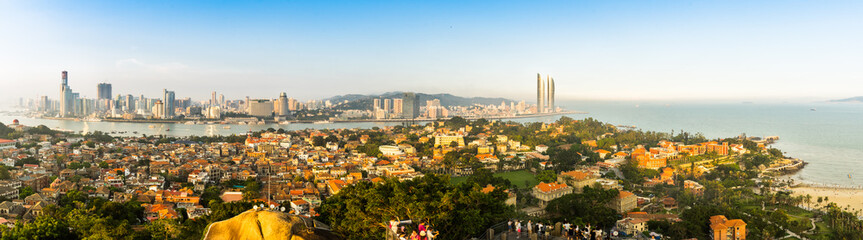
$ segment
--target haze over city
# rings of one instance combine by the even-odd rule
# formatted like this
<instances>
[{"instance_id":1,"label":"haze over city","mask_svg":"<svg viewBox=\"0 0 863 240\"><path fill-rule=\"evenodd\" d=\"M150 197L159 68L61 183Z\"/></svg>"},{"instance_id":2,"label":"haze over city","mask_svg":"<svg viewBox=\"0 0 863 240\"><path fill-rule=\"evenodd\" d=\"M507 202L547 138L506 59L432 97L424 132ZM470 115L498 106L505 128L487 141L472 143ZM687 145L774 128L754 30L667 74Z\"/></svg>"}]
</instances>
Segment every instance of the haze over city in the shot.
<instances>
[{"instance_id":1,"label":"haze over city","mask_svg":"<svg viewBox=\"0 0 863 240\"><path fill-rule=\"evenodd\" d=\"M408 91L532 100L535 73L551 74L557 81L559 99L605 99L634 100L669 99L727 99L805 98L823 100L860 95L863 27L859 17L862 3L853 1L821 2L787 2L783 1L690 3L670 2L484 2L368 3L258 2L254 3L164 2L131 3L127 2L1 1L0 10L0 74L2 105L16 103L18 98L57 97L61 70L70 71L69 84L84 97L95 97L97 82L113 83L115 94L159 96L164 88L176 91L178 96L204 100L215 90L234 100L245 96L274 98L282 91L297 99L319 99L342 94Z\"/></svg>"}]
</instances>

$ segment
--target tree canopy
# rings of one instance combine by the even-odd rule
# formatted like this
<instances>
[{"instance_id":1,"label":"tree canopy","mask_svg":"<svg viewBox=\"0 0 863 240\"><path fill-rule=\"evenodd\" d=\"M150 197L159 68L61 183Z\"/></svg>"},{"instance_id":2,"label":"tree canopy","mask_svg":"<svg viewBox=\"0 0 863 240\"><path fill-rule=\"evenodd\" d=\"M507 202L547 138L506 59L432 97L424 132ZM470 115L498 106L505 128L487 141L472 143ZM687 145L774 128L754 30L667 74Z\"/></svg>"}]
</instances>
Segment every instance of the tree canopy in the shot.
<instances>
[{"instance_id":1,"label":"tree canopy","mask_svg":"<svg viewBox=\"0 0 863 240\"><path fill-rule=\"evenodd\" d=\"M481 187L473 182L467 182L454 186L450 184L448 177L430 174L420 178L401 182L396 179L388 179L383 183L362 182L346 187L337 194L325 200L318 211L321 215L319 219L329 224L335 232L341 233L351 239L381 239L385 233L386 222L392 219L420 221L427 221L433 228L447 234L439 237L443 239L461 239L467 236L475 236L494 223L500 222L512 215L512 209L504 204L507 196L501 188L487 194L480 191Z\"/></svg>"}]
</instances>

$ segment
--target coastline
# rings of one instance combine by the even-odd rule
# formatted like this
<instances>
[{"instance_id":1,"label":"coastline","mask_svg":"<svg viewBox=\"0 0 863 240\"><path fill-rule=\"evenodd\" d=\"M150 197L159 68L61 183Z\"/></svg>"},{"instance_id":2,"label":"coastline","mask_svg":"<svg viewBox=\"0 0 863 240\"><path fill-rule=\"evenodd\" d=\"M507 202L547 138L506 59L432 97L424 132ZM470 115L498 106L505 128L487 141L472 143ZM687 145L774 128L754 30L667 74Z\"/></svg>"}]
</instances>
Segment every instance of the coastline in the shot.
<instances>
[{"instance_id":1,"label":"coastline","mask_svg":"<svg viewBox=\"0 0 863 240\"><path fill-rule=\"evenodd\" d=\"M106 122L142 123L158 123L181 124L190 121L206 121L219 122L219 124L237 124L235 123L220 123L224 120L218 119L190 119L186 120L152 119L110 119L106 118L99 121ZM464 117L469 120L485 119L490 120L520 119L525 118L542 117L575 114L586 114L589 112L573 111L563 111L559 112L549 113L530 114L507 116ZM367 119L345 120L333 120L328 122L333 123L368 123L391 122L424 122L443 121L450 118L428 119L421 119ZM41 119L76 121L88 122L79 118L46 117L35 117ZM295 123L310 124L319 122L321 120L287 120L291 124ZM264 120L265 123L270 124L278 124L279 122L272 120Z\"/></svg>"},{"instance_id":2,"label":"coastline","mask_svg":"<svg viewBox=\"0 0 863 240\"><path fill-rule=\"evenodd\" d=\"M863 210L863 187L859 188L828 187L824 186L810 186L806 184L802 184L791 188L792 192L792 196L805 196L809 195L812 196L811 203L808 205L815 206L823 206L830 202L836 203L838 206L843 208L848 207L849 211L854 212L857 210ZM818 204L816 200L820 197L826 197L828 200Z\"/></svg>"}]
</instances>

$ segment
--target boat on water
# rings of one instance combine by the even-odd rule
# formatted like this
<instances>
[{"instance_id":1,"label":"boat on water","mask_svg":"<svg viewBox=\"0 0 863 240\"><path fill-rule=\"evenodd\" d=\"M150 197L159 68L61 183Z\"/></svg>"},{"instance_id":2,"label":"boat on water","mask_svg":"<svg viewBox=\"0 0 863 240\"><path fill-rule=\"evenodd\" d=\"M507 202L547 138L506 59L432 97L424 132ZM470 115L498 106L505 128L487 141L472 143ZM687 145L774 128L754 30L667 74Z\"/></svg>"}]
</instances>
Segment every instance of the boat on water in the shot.
<instances>
[{"instance_id":1,"label":"boat on water","mask_svg":"<svg viewBox=\"0 0 863 240\"><path fill-rule=\"evenodd\" d=\"M138 134L138 132L137 131L133 131L133 134Z\"/></svg>"},{"instance_id":2,"label":"boat on water","mask_svg":"<svg viewBox=\"0 0 863 240\"><path fill-rule=\"evenodd\" d=\"M184 122L184 124L189 125L194 125L195 123L196 122L188 121L186 122Z\"/></svg>"},{"instance_id":3,"label":"boat on water","mask_svg":"<svg viewBox=\"0 0 863 240\"><path fill-rule=\"evenodd\" d=\"M149 125L148 128L155 128L155 125Z\"/></svg>"},{"instance_id":4,"label":"boat on water","mask_svg":"<svg viewBox=\"0 0 863 240\"><path fill-rule=\"evenodd\" d=\"M278 123L281 125L288 125L291 123L288 121L282 121Z\"/></svg>"},{"instance_id":5,"label":"boat on water","mask_svg":"<svg viewBox=\"0 0 863 240\"><path fill-rule=\"evenodd\" d=\"M84 121L89 122L100 122L103 120L99 118L90 117L88 118L83 119Z\"/></svg>"},{"instance_id":6,"label":"boat on water","mask_svg":"<svg viewBox=\"0 0 863 240\"><path fill-rule=\"evenodd\" d=\"M225 126L223 126L223 129L229 129L232 127L228 125Z\"/></svg>"},{"instance_id":7,"label":"boat on water","mask_svg":"<svg viewBox=\"0 0 863 240\"><path fill-rule=\"evenodd\" d=\"M165 130L167 131L171 131L171 129L169 128L167 129Z\"/></svg>"},{"instance_id":8,"label":"boat on water","mask_svg":"<svg viewBox=\"0 0 863 240\"><path fill-rule=\"evenodd\" d=\"M811 108L810 111L817 111L817 109L815 108Z\"/></svg>"},{"instance_id":9,"label":"boat on water","mask_svg":"<svg viewBox=\"0 0 863 240\"><path fill-rule=\"evenodd\" d=\"M333 122L326 120L321 120L323 121L318 121L312 122L315 124L328 124Z\"/></svg>"}]
</instances>

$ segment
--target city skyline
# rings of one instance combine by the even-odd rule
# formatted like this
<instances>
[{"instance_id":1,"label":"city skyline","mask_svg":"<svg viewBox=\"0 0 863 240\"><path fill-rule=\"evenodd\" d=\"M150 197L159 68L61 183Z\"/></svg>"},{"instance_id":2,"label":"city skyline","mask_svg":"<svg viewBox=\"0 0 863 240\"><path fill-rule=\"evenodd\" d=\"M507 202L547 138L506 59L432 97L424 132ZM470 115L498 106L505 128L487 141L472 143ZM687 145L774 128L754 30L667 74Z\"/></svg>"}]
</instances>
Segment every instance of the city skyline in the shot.
<instances>
[{"instance_id":1,"label":"city skyline","mask_svg":"<svg viewBox=\"0 0 863 240\"><path fill-rule=\"evenodd\" d=\"M165 87L196 99L206 99L213 90L223 93L228 99L269 96L284 92L299 99L320 99L335 95L380 93L394 91L449 93L465 96L500 96L528 100L532 98L523 79L537 72L553 72L558 78L558 99L607 99L626 100L677 99L842 98L860 95L857 66L863 49L852 47L863 35L855 14L861 7L861 2L797 3L768 2L750 3L599 3L557 2L541 4L498 3L349 3L341 5L314 3L264 3L247 4L153 3L141 6L135 3L97 2L80 3L46 2L0 2L0 30L7 38L0 40L1 61L0 78L6 86L0 91L7 106L21 97L28 98L57 94L43 87L55 84L57 71L75 71L76 91L89 98L96 98L96 83L112 83L115 94L158 96ZM614 85L614 96L599 90ZM315 16L339 15L323 22ZM261 86L276 91L261 92Z\"/></svg>"}]
</instances>

